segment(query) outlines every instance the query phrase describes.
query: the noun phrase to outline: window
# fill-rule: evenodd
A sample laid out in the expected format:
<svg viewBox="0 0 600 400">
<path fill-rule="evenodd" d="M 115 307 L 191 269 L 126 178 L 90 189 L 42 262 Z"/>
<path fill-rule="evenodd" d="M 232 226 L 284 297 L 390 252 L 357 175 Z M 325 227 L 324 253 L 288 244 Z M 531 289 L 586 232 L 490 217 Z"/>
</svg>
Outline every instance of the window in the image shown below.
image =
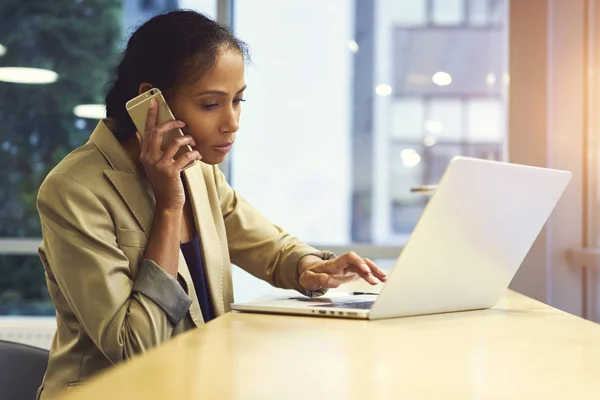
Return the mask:
<svg viewBox="0 0 600 400">
<path fill-rule="evenodd" d="M 231 3 L 231 20 L 237 34 L 250 45 L 252 60 L 247 69 L 247 101 L 243 107 L 241 126 L 228 168 L 232 185 L 268 218 L 309 243 L 331 247 L 361 243 L 372 246 L 404 246 L 428 199 L 409 193 L 412 186 L 436 183 L 454 154 L 501 159 L 506 130 L 506 0 L 289 0 L 239 0 Z M 4 0 L 0 8 L 0 66 L 16 65 L 55 69 L 62 78 L 52 85 L 28 85 L 0 82 L 0 167 L 5 173 L 0 176 L 0 271 L 9 271 L 0 287 L 12 287 L 14 293 L 0 297 L 0 313 L 33 313 L 31 306 L 47 300 L 44 290 L 29 290 L 16 281 L 21 274 L 43 274 L 36 254 L 40 231 L 35 202 L 38 187 L 45 175 L 67 152 L 86 141 L 97 119 L 73 115 L 75 105 L 102 103 L 107 78 L 129 32 L 152 15 L 175 7 L 198 9 L 216 17 L 217 0 L 136 0 L 54 1 L 62 13 L 43 13 L 44 7 L 27 7 L 16 20 L 7 10 L 20 6 L 19 0 Z M 29 244 L 16 254 L 11 247 L 15 241 Z"/>
<path fill-rule="evenodd" d="M 394 21 L 399 24 L 407 26 L 416 25 L 422 25 L 426 23 L 427 19 L 427 0 L 412 0 L 410 1 L 399 1 L 389 2 L 388 6 L 388 10 Z"/>
<path fill-rule="evenodd" d="M 13 314 L 39 315 L 53 313 L 53 307 L 49 304 L 43 269 L 36 251 L 41 235 L 35 202 L 39 185 L 50 169 L 71 150 L 87 140 L 98 119 L 79 115 L 75 107 L 82 104 L 102 104 L 104 99 L 104 87 L 117 60 L 117 54 L 124 44 L 124 40 L 134 27 L 154 14 L 179 7 L 201 10 L 214 17 L 216 13 L 216 0 L 188 0 L 184 1 L 162 0 L 149 1 L 131 0 L 98 0 L 88 1 L 56 0 L 49 9 L 45 0 L 30 0 L 26 9 L 19 0 L 2 0 L 0 7 L 0 66 L 34 67 L 49 69 L 58 73 L 58 80 L 51 84 L 30 85 L 0 81 L 0 168 L 4 171 L 0 178 L 0 315 Z"/>
<path fill-rule="evenodd" d="M 392 110 L 390 117 L 392 120 L 390 136 L 396 138 L 412 139 L 419 140 L 422 136 L 423 130 L 437 130 L 437 125 L 432 122 L 428 122 L 425 116 L 424 101 L 420 98 L 413 98 L 407 97 L 393 101 Z"/>
<path fill-rule="evenodd" d="M 410 193 L 410 187 L 437 183 L 452 156 L 463 155 L 501 159 L 505 135 L 505 65 L 504 42 L 506 35 L 504 16 L 505 2 L 482 0 L 417 0 L 339 1 L 299 0 L 293 1 L 257 0 L 234 2 L 234 26 L 237 34 L 251 46 L 253 61 L 248 70 L 248 102 L 245 106 L 236 148 L 232 156 L 232 185 L 262 212 L 274 221 L 308 242 L 340 245 L 361 242 L 377 245 L 403 245 L 423 210 L 427 199 Z M 261 15 L 271 15 L 266 23 L 256 24 Z"/>
<path fill-rule="evenodd" d="M 466 105 L 467 108 L 466 113 L 468 117 L 467 124 L 465 131 L 468 139 L 473 142 L 502 142 L 506 128 L 502 102 L 497 99 L 472 99 Z"/>
<path fill-rule="evenodd" d="M 464 109 L 462 101 L 456 98 L 433 98 L 428 102 L 429 110 L 425 124 L 429 134 L 440 139 L 452 140 L 456 141 L 462 138 L 465 130 L 463 117 Z"/>
<path fill-rule="evenodd" d="M 156 4 L 155 0 L 140 0 L 140 9 L 144 11 L 151 11 L 155 9 L 156 5 Z"/>
<path fill-rule="evenodd" d="M 254 0 L 234 2 L 234 25 L 236 33 L 249 44 L 253 60 L 247 71 L 247 101 L 244 105 L 235 149 L 232 155 L 231 177 L 233 186 L 259 210 L 270 219 L 304 240 L 314 243 L 343 244 L 350 242 L 351 188 L 351 164 L 356 163 L 357 169 L 363 164 L 360 160 L 351 161 L 350 110 L 352 106 L 352 62 L 354 45 L 362 52 L 362 43 L 352 32 L 353 1 L 301 1 Z M 265 14 L 270 17 L 257 23 Z"/>
<path fill-rule="evenodd" d="M 469 9 L 468 19 L 469 23 L 473 25 L 480 25 L 484 26 L 488 23 L 489 19 L 489 11 L 488 2 L 479 0 L 468 0 L 468 11 Z"/>
<path fill-rule="evenodd" d="M 433 19 L 433 23 L 441 25 L 459 25 L 463 23 L 464 19 L 465 0 L 434 0 L 432 11 Z"/>
</svg>

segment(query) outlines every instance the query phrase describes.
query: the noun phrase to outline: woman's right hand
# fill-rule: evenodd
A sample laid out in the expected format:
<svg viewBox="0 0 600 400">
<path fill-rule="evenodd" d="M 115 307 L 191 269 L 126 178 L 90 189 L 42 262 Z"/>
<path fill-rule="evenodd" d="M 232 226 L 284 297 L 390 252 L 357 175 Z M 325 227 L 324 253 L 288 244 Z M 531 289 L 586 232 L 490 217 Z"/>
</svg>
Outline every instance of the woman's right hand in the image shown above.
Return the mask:
<svg viewBox="0 0 600 400">
<path fill-rule="evenodd" d="M 185 202 L 185 194 L 180 172 L 193 160 L 198 160 L 202 158 L 198 151 L 185 152 L 176 159 L 174 157 L 182 146 L 189 145 L 193 147 L 195 143 L 192 137 L 188 135 L 175 138 L 163 152 L 161 148 L 164 134 L 172 130 L 185 127 L 185 123 L 178 121 L 168 121 L 156 127 L 158 111 L 156 100 L 152 98 L 148 110 L 144 135 L 136 134 L 141 148 L 140 159 L 155 196 L 157 209 L 178 211 L 182 210 Z"/>
</svg>

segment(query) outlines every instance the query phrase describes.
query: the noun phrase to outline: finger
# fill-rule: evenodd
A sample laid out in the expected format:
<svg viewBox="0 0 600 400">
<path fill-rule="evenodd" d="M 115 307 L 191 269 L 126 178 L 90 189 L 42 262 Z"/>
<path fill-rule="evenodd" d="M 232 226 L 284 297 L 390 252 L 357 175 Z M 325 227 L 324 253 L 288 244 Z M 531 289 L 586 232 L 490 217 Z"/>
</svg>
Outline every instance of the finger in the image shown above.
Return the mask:
<svg viewBox="0 0 600 400">
<path fill-rule="evenodd" d="M 147 113 L 145 127 L 144 135 L 150 135 L 154 129 L 156 125 L 157 113 L 158 115 L 156 98 L 152 98 L 150 101 Z"/>
<path fill-rule="evenodd" d="M 155 161 L 159 158 L 158 154 L 154 153 L 152 143 L 156 133 L 156 123 L 158 112 L 158 108 L 157 103 L 155 98 L 152 98 L 150 101 L 147 113 L 145 127 L 143 135 L 143 148 L 147 158 L 152 158 L 153 161 Z"/>
<path fill-rule="evenodd" d="M 366 281 L 372 285 L 375 285 L 381 282 L 370 272 L 366 272 L 356 266 L 352 265 L 352 266 L 346 268 L 346 271 L 349 271 L 354 273 L 358 275 Z"/>
<path fill-rule="evenodd" d="M 323 274 L 320 275 L 325 275 L 321 278 L 320 278 L 323 283 L 322 288 L 336 288 L 340 286 L 343 282 L 343 281 L 335 277 L 329 275 Z"/>
<path fill-rule="evenodd" d="M 174 139 L 169 145 L 163 154 L 162 159 L 166 161 L 171 161 L 175 156 L 182 146 L 190 145 L 191 146 L 195 146 L 195 142 L 193 138 L 189 135 L 185 135 Z"/>
<path fill-rule="evenodd" d="M 300 284 L 308 290 L 312 291 L 324 288 L 335 288 L 339 287 L 342 283 L 342 281 L 325 273 L 318 273 L 308 270 L 300 277 Z"/>
<path fill-rule="evenodd" d="M 195 150 L 193 150 L 189 152 L 186 152 L 181 155 L 175 160 L 174 167 L 179 170 L 183 170 L 189 163 L 195 160 L 197 160 L 201 158 L 199 152 Z"/>
<path fill-rule="evenodd" d="M 150 138 L 150 146 L 149 153 L 154 157 L 162 158 L 160 156 L 162 152 L 162 144 L 165 134 L 175 129 L 179 129 L 185 127 L 185 123 L 178 121 L 174 120 L 170 120 L 154 128 L 154 132 Z"/>
<path fill-rule="evenodd" d="M 185 127 L 186 126 L 185 122 L 177 120 L 169 120 L 159 125 L 154 129 L 159 132 L 165 132 L 165 133 L 175 129 L 180 129 Z"/>
<path fill-rule="evenodd" d="M 386 279 L 386 275 L 369 259 L 364 259 L 354 252 L 351 252 L 345 255 L 346 258 L 351 265 L 357 267 L 358 269 L 357 273 L 359 273 L 361 277 L 371 284 L 377 284 L 384 281 Z M 373 270 L 372 266 L 376 267 Z"/>
<path fill-rule="evenodd" d="M 332 276 L 335 278 L 339 280 L 342 284 L 352 282 L 363 278 L 356 272 L 353 272 L 353 271 L 343 275 L 338 275 Z"/>
<path fill-rule="evenodd" d="M 383 282 L 387 281 L 387 273 L 379 268 L 371 259 L 365 257 L 365 261 L 371 270 L 373 274 Z"/>
<path fill-rule="evenodd" d="M 354 252 L 351 252 L 331 261 L 335 261 L 330 265 L 326 265 L 326 268 L 324 272 L 327 272 L 331 274 L 340 274 L 343 270 L 349 266 L 355 266 L 361 271 L 366 274 L 370 274 L 371 270 L 364 260 Z"/>
</svg>

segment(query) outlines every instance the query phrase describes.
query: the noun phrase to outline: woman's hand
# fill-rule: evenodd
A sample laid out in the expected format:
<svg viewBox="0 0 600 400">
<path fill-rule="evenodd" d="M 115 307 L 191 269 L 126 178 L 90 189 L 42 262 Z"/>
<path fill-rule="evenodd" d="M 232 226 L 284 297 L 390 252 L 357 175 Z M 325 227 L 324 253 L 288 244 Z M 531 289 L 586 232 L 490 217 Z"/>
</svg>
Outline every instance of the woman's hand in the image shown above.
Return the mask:
<svg viewBox="0 0 600 400">
<path fill-rule="evenodd" d="M 352 281 L 361 277 L 372 285 L 386 281 L 387 277 L 386 273 L 377 267 L 375 263 L 367 258 L 362 258 L 352 251 L 340 257 L 330 260 L 323 260 L 315 256 L 306 256 L 301 259 L 298 265 L 299 274 L 300 274 L 299 282 L 301 286 L 310 291 L 326 288 L 336 288 L 343 283 Z"/>
<path fill-rule="evenodd" d="M 168 121 L 156 127 L 158 109 L 156 100 L 152 98 L 148 110 L 144 135 L 136 134 L 141 148 L 140 159 L 154 193 L 156 200 L 157 209 L 178 211 L 182 209 L 185 202 L 185 194 L 181 177 L 181 172 L 192 160 L 200 160 L 201 156 L 198 151 L 185 152 L 176 159 L 174 157 L 182 146 L 188 145 L 195 146 L 195 142 L 191 136 L 187 135 L 175 138 L 163 152 L 161 148 L 164 134 L 172 130 L 185 127 L 185 123 L 178 121 Z"/>
</svg>

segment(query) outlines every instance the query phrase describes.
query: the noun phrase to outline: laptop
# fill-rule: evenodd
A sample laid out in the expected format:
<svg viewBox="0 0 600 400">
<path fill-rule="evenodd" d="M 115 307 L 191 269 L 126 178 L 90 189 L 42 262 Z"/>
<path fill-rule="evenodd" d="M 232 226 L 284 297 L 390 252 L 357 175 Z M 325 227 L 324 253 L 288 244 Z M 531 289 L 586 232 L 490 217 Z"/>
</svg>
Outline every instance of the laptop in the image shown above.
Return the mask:
<svg viewBox="0 0 600 400">
<path fill-rule="evenodd" d="M 232 304 L 232 309 L 240 311 L 378 320 L 388 318 L 482 309 L 493 307 L 504 294 L 507 288 L 571 179 L 571 172 L 456 156 L 449 164 L 435 191 L 431 197 L 405 247 L 401 252 L 381 289 L 380 293 L 354 296 L 336 292 L 317 298 L 298 296 Z"/>
</svg>

